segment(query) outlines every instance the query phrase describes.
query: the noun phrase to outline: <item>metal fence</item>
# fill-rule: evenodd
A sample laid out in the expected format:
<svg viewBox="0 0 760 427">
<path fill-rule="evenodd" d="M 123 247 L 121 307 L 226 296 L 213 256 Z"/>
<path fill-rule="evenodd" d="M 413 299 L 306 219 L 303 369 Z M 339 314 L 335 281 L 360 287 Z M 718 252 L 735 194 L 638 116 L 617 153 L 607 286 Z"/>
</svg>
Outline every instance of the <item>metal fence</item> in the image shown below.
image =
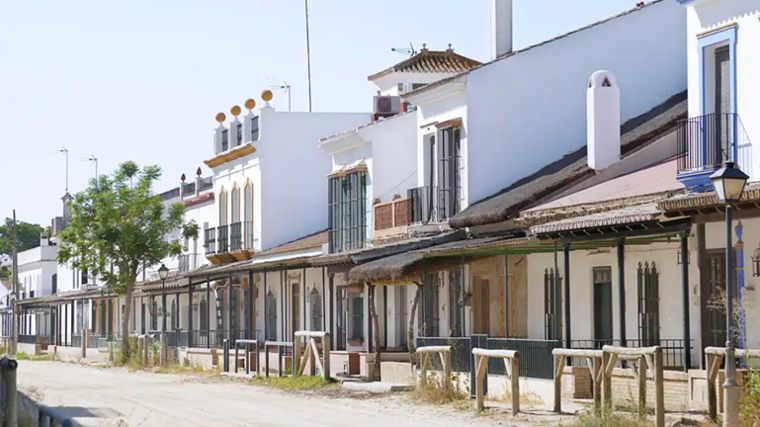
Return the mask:
<svg viewBox="0 0 760 427">
<path fill-rule="evenodd" d="M 553 379 L 553 359 L 552 350 L 556 348 L 561 348 L 563 344 L 559 341 L 539 340 L 504 338 L 487 338 L 487 348 L 497 350 L 515 350 L 520 352 L 520 375 L 531 378 Z M 503 360 L 496 358 L 490 358 L 488 365 L 488 373 L 495 375 L 506 375 L 506 369 Z"/>
<path fill-rule="evenodd" d="M 72 335 L 72 339 L 71 344 L 72 347 L 77 348 L 81 347 L 82 343 L 82 335 L 76 334 L 74 335 Z"/>
<path fill-rule="evenodd" d="M 531 378 L 549 379 L 553 378 L 553 361 L 552 350 L 562 346 L 561 341 L 545 340 L 537 340 L 510 338 L 490 338 L 484 335 L 475 335 L 468 337 L 418 337 L 416 341 L 416 347 L 429 346 L 452 346 L 452 372 L 473 373 L 474 369 L 474 362 L 472 352 L 472 348 L 500 349 L 517 350 L 521 355 L 521 376 Z M 505 367 L 502 360 L 496 358 L 489 360 L 488 373 L 494 375 L 506 375 Z M 437 358 L 431 358 L 430 363 L 432 370 L 441 370 L 440 362 Z"/>
<path fill-rule="evenodd" d="M 626 339 L 626 347 L 633 348 L 641 347 L 660 346 L 663 352 L 663 368 L 669 370 L 683 370 L 683 355 L 684 351 L 690 352 L 693 347 L 693 342 L 689 341 L 689 348 L 684 350 L 684 339 L 660 339 L 655 341 L 651 340 Z M 601 350 L 604 345 L 621 346 L 621 341 L 616 338 L 611 340 L 571 340 L 571 347 L 574 349 L 596 349 Z M 585 366 L 584 361 L 574 358 L 571 362 L 575 365 L 580 365 Z"/>
</svg>

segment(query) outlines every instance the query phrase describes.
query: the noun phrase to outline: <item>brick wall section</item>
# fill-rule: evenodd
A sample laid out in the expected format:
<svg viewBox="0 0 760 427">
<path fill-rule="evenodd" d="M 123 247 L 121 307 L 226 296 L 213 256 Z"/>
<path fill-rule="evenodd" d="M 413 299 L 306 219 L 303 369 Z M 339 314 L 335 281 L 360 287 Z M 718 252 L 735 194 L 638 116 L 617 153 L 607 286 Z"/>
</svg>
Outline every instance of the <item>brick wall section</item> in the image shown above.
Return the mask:
<svg viewBox="0 0 760 427">
<path fill-rule="evenodd" d="M 381 230 L 388 229 L 393 227 L 393 206 L 391 202 L 386 204 L 379 204 L 375 205 L 374 210 L 374 230 Z"/>
<path fill-rule="evenodd" d="M 395 222 L 394 224 L 396 227 L 408 225 L 410 224 L 410 199 L 399 199 L 394 202 L 394 218 Z"/>
<path fill-rule="evenodd" d="M 581 367 L 565 367 L 562 380 L 562 393 L 563 399 L 593 399 L 593 388 L 591 370 L 587 367 L 583 366 Z"/>
<path fill-rule="evenodd" d="M 669 371 L 664 371 L 664 377 L 665 407 L 666 411 L 675 411 L 684 412 L 689 410 L 690 390 L 689 375 L 683 372 Z M 638 384 L 630 369 L 623 369 L 617 368 L 613 370 L 612 381 L 612 385 L 613 401 L 615 405 L 622 406 L 636 406 L 638 397 Z M 647 383 L 647 407 L 654 408 L 655 401 L 654 380 L 649 376 Z"/>
</svg>

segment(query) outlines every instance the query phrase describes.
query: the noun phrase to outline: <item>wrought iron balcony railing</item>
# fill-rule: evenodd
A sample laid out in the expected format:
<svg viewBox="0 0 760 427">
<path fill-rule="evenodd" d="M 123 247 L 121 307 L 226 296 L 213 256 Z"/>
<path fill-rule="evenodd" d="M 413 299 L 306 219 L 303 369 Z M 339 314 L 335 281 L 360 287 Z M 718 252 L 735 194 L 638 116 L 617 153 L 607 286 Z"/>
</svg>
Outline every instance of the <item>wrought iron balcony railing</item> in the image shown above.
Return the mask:
<svg viewBox="0 0 760 427">
<path fill-rule="evenodd" d="M 243 222 L 237 222 L 229 225 L 230 233 L 230 239 L 229 237 L 230 245 L 230 252 L 239 252 L 242 250 L 243 236 Z"/>
<path fill-rule="evenodd" d="M 217 227 L 217 254 L 224 254 L 229 252 L 229 225 L 224 225 Z"/>
<path fill-rule="evenodd" d="M 192 271 L 198 268 L 202 265 L 200 254 L 192 253 L 190 254 L 183 254 L 178 257 L 178 271 L 183 273 Z"/>
<path fill-rule="evenodd" d="M 212 255 L 216 253 L 217 246 L 216 245 L 216 228 L 210 228 L 205 230 L 205 235 L 204 246 L 206 255 Z"/>
<path fill-rule="evenodd" d="M 748 173 L 752 164 L 751 157 L 751 142 L 737 113 L 714 113 L 696 117 L 690 118 L 679 121 L 677 127 L 677 140 L 678 170 L 679 174 L 707 169 L 716 168 L 729 161 L 736 162 L 741 169 Z"/>
<path fill-rule="evenodd" d="M 410 224 L 425 224 L 433 222 L 437 222 L 437 218 L 435 206 L 435 199 L 436 187 L 430 186 L 424 186 L 408 190 L 407 194 L 409 210 L 408 216 Z"/>
</svg>

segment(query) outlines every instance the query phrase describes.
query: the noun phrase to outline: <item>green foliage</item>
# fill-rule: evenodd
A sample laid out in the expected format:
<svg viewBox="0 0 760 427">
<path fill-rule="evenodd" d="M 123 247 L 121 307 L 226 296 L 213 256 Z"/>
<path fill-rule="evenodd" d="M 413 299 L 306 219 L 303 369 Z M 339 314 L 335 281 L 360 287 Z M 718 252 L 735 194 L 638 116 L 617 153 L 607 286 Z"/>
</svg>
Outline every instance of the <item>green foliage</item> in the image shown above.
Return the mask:
<svg viewBox="0 0 760 427">
<path fill-rule="evenodd" d="M 760 426 L 760 371 L 756 369 L 751 369 L 748 373 L 747 378 L 747 382 L 745 386 L 741 409 L 741 413 L 742 425 L 750 427 Z"/>
<path fill-rule="evenodd" d="M 159 166 L 147 166 L 141 169 L 133 162 L 125 162 L 110 176 L 101 176 L 98 181 L 92 180 L 86 190 L 75 195 L 71 205 L 71 218 L 68 228 L 60 234 L 61 242 L 58 248 L 58 262 L 63 263 L 69 262 L 77 269 L 86 269 L 93 275 L 101 278 L 111 291 L 123 295 L 130 291 L 141 269 L 157 265 L 164 257 L 180 255 L 182 248 L 178 242 L 168 242 L 165 237 L 183 225 L 184 205 L 180 203 L 172 204 L 166 212 L 160 198 L 153 191 L 153 184 L 162 175 Z"/>
<path fill-rule="evenodd" d="M 18 246 L 18 252 L 30 249 L 39 246 L 39 241 L 40 235 L 45 229 L 39 225 L 20 221 L 18 224 L 17 238 Z M 8 256 L 12 253 L 13 239 L 13 220 L 10 218 L 6 218 L 4 223 L 0 227 L 0 258 L 4 255 Z"/>
<path fill-rule="evenodd" d="M 11 276 L 11 272 L 8 266 L 0 266 L 0 278 L 8 278 Z"/>
<path fill-rule="evenodd" d="M 273 376 L 267 377 L 261 377 L 257 376 L 250 379 L 249 382 L 254 385 L 265 386 L 282 389 L 293 390 L 308 390 L 319 389 L 331 386 L 338 384 L 333 381 L 327 382 L 321 377 L 312 376 L 278 377 Z"/>
</svg>

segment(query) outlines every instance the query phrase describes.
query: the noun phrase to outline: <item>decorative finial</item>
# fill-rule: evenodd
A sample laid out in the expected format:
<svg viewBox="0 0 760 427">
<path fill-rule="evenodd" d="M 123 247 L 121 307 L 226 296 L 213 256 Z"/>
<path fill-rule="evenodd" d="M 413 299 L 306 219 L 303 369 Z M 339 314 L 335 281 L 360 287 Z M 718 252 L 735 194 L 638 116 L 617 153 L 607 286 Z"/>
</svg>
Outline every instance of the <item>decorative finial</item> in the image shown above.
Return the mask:
<svg viewBox="0 0 760 427">
<path fill-rule="evenodd" d="M 186 175 L 183 173 L 181 176 L 181 181 L 184 182 L 185 182 L 186 179 Z"/>
<path fill-rule="evenodd" d="M 449 52 L 453 52 L 452 44 L 450 42 L 448 45 L 448 50 Z"/>
<path fill-rule="evenodd" d="M 246 109 L 251 110 L 256 107 L 256 103 L 254 99 L 249 99 L 245 101 L 245 105 L 244 103 Z"/>
<path fill-rule="evenodd" d="M 232 107 L 230 111 L 232 115 L 236 117 L 241 113 L 241 108 L 238 106 L 236 105 Z"/>
<path fill-rule="evenodd" d="M 199 166 L 196 172 L 197 175 L 200 176 L 201 176 L 202 172 L 201 168 Z"/>
<path fill-rule="evenodd" d="M 226 115 L 225 114 L 220 112 L 216 116 L 216 121 L 221 124 L 222 123 L 225 121 L 226 117 Z"/>
<path fill-rule="evenodd" d="M 261 96 L 264 101 L 267 102 L 271 101 L 273 98 L 273 94 L 271 90 L 270 90 L 267 89 L 262 91 Z"/>
<path fill-rule="evenodd" d="M 421 52 L 427 52 L 427 44 L 425 43 L 423 43 L 422 47 Z"/>
</svg>

